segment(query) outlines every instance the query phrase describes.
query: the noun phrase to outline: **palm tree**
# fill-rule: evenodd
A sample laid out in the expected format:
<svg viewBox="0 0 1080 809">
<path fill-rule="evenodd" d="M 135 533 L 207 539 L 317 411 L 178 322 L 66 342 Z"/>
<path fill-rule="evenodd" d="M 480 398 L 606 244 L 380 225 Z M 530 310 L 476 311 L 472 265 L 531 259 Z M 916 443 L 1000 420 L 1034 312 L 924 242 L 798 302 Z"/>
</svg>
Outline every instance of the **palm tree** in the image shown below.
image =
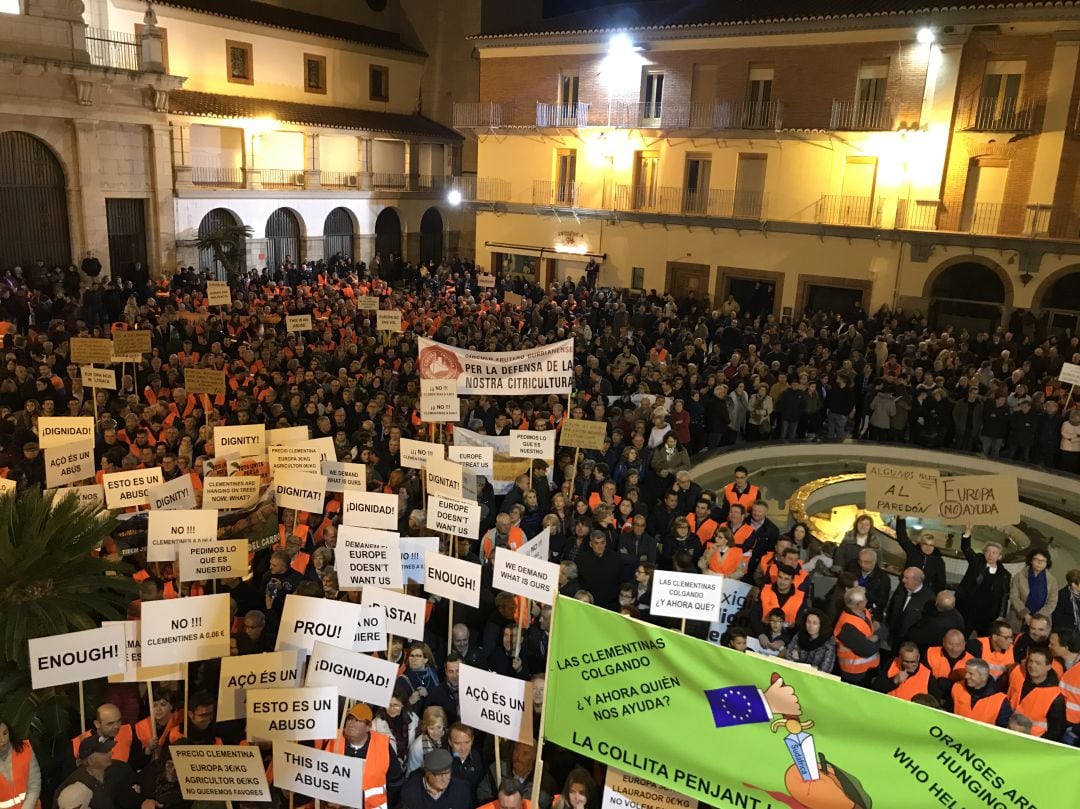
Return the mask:
<svg viewBox="0 0 1080 809">
<path fill-rule="evenodd" d="M 37 486 L 20 495 L 0 496 L 0 692 L 0 717 L 5 717 L 16 737 L 50 737 L 65 730 L 66 708 L 71 706 L 64 687 L 32 690 L 29 669 L 28 641 L 33 638 L 56 635 L 98 627 L 103 620 L 121 620 L 137 589 L 127 565 L 94 555 L 118 524 L 102 507 L 80 506 L 76 498 L 61 493 L 44 495 Z"/>
<path fill-rule="evenodd" d="M 244 258 L 246 239 L 252 237 L 254 231 L 250 226 L 239 224 L 222 224 L 204 236 L 199 236 L 197 240 L 197 246 L 199 250 L 207 250 L 212 253 L 216 261 L 220 262 L 225 270 L 228 281 L 232 282 L 240 273 Z"/>
</svg>

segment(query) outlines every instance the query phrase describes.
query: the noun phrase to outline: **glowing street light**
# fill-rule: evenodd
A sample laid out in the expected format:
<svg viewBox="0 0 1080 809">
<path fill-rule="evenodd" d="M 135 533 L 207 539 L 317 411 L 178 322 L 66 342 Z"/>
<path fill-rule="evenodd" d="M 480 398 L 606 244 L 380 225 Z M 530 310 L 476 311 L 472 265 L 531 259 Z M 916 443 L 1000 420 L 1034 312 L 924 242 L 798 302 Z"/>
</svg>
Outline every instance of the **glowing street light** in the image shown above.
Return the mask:
<svg viewBox="0 0 1080 809">
<path fill-rule="evenodd" d="M 447 199 L 448 203 L 452 206 L 458 206 L 462 201 L 462 195 L 460 191 L 456 189 L 454 189 L 448 192 Z"/>
<path fill-rule="evenodd" d="M 924 27 L 917 31 L 917 41 L 919 44 L 926 45 L 932 44 L 935 40 L 935 34 L 932 28 Z"/>
</svg>

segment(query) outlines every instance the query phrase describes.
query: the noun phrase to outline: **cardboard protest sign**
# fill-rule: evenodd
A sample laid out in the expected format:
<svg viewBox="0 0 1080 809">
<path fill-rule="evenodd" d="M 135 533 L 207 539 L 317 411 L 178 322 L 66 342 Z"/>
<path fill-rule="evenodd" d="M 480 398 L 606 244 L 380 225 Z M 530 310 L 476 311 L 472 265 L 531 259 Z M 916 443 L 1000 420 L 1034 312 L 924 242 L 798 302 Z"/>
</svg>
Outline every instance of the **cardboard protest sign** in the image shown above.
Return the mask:
<svg viewBox="0 0 1080 809">
<path fill-rule="evenodd" d="M 136 362 L 141 361 L 141 355 L 152 352 L 151 331 L 145 330 L 120 330 L 113 333 L 112 338 L 112 350 L 114 359 L 122 357 L 136 357 Z"/>
<path fill-rule="evenodd" d="M 247 736 L 249 740 L 308 740 L 331 739 L 336 736 L 338 727 L 337 718 L 338 694 L 335 686 L 323 686 L 315 688 L 292 688 L 248 689 L 246 706 Z"/>
<path fill-rule="evenodd" d="M 225 510 L 247 508 L 253 505 L 258 501 L 260 485 L 260 478 L 255 476 L 245 476 L 223 477 L 210 476 L 204 479 L 203 498 L 203 507 Z"/>
<path fill-rule="evenodd" d="M 374 528 L 393 531 L 398 528 L 398 510 L 399 500 L 398 495 L 347 490 L 343 494 L 342 525 Z"/>
<path fill-rule="evenodd" d="M 559 445 L 584 449 L 603 450 L 605 440 L 607 436 L 607 427 L 606 422 L 565 418 L 562 422 L 559 432 Z"/>
<path fill-rule="evenodd" d="M 247 575 L 249 569 L 248 556 L 248 542 L 245 538 L 234 540 L 218 540 L 212 543 L 198 543 L 186 544 L 178 549 L 180 582 L 198 581 L 228 578 L 242 578 Z"/>
<path fill-rule="evenodd" d="M 230 656 L 222 659 L 219 680 L 216 721 L 221 722 L 242 719 L 246 716 L 246 690 L 250 688 L 300 687 L 303 664 L 302 654 L 298 649 L 260 654 Z"/>
<path fill-rule="evenodd" d="M 256 746 L 192 745 L 171 745 L 170 750 L 182 796 L 185 801 L 211 802 L 230 801 L 255 802 L 268 802 L 272 800 L 260 751 Z"/>
<path fill-rule="evenodd" d="M 37 431 L 39 448 L 45 449 L 71 443 L 95 441 L 95 426 L 93 417 L 53 417 L 41 416 L 38 420 L 38 427 Z"/>
<path fill-rule="evenodd" d="M 113 350 L 112 340 L 104 338 L 89 338 L 73 337 L 70 341 L 70 362 L 80 365 L 87 364 L 103 364 L 107 365 L 111 363 Z"/>
<path fill-rule="evenodd" d="M 378 296 L 363 295 L 365 296 L 356 296 L 355 301 L 356 307 L 358 311 L 366 312 L 379 311 L 379 304 L 380 300 Z"/>
<path fill-rule="evenodd" d="M 339 586 L 342 591 L 358 590 L 366 586 L 397 588 L 403 587 L 402 570 L 399 551 L 397 545 L 398 533 L 341 524 L 338 535 L 337 555 L 344 563 L 338 565 Z"/>
<path fill-rule="evenodd" d="M 140 620 L 103 622 L 101 626 L 120 626 L 125 636 L 125 665 L 123 673 L 110 675 L 107 682 L 114 683 L 183 680 L 185 676 L 184 667 L 180 665 L 171 665 L 152 667 L 141 666 Z"/>
<path fill-rule="evenodd" d="M 471 471 L 476 475 L 482 475 L 490 479 L 493 473 L 493 463 L 494 449 L 489 446 L 449 446 L 448 451 L 448 460 L 461 464 L 465 468 Z"/>
<path fill-rule="evenodd" d="M 333 601 L 290 594 L 286 596 L 275 649 L 279 651 L 293 649 L 312 652 L 316 640 L 346 649 L 353 649 L 358 628 L 363 618 L 360 605 L 345 601 Z"/>
<path fill-rule="evenodd" d="M 194 509 L 198 507 L 198 501 L 196 496 L 192 479 L 190 475 L 182 475 L 149 490 L 150 508 L 157 510 L 182 509 Z"/>
<path fill-rule="evenodd" d="M 76 482 L 94 478 L 96 471 L 93 440 L 46 448 L 43 452 L 46 474 L 46 487 L 53 488 Z"/>
<path fill-rule="evenodd" d="M 424 586 L 426 594 L 439 596 L 477 608 L 479 604 L 481 565 L 441 554 L 428 552 L 425 556 L 425 573 Z"/>
<path fill-rule="evenodd" d="M 80 379 L 85 387 L 95 389 L 111 390 L 116 391 L 116 378 L 115 373 L 112 369 L 99 368 L 85 365 L 80 367 Z"/>
<path fill-rule="evenodd" d="M 271 445 L 268 450 L 268 456 L 271 473 L 275 478 L 286 472 L 300 472 L 313 475 L 321 474 L 322 454 L 318 447 L 305 445 Z"/>
<path fill-rule="evenodd" d="M 938 505 L 937 491 L 939 475 L 938 470 L 930 468 L 898 466 L 888 464 L 868 463 L 866 467 L 866 483 L 865 508 L 879 513 L 918 517 L 936 516 Z"/>
<path fill-rule="evenodd" d="M 1058 376 L 1059 381 L 1068 385 L 1080 385 L 1080 364 L 1064 362 Z"/>
<path fill-rule="evenodd" d="M 190 368 L 184 368 L 184 386 L 188 393 L 202 393 L 225 396 L 226 386 L 225 371 L 208 368 Z"/>
<path fill-rule="evenodd" d="M 547 430 L 510 430 L 511 446 L 510 452 L 513 456 L 552 460 L 555 456 L 555 431 Z"/>
<path fill-rule="evenodd" d="M 411 582 L 422 583 L 424 576 L 424 554 L 428 552 L 439 552 L 439 537 L 401 537 L 397 542 L 401 557 L 403 581 L 407 584 Z"/>
<path fill-rule="evenodd" d="M 475 539 L 479 536 L 482 510 L 479 503 L 459 500 L 447 497 L 428 495 L 427 528 L 438 532 Z"/>
<path fill-rule="evenodd" d="M 694 574 L 657 570 L 654 574 L 650 614 L 666 617 L 713 622 L 719 619 L 723 576 L 705 576 Z"/>
<path fill-rule="evenodd" d="M 600 809 L 696 809 L 697 802 L 672 790 L 658 786 L 653 782 L 608 766 L 604 786 L 602 803 Z"/>
<path fill-rule="evenodd" d="M 721 610 L 719 619 L 711 623 L 706 637 L 709 642 L 718 645 L 722 645 L 722 639 L 734 617 L 746 604 L 752 585 L 729 576 L 724 576 L 721 591 Z"/>
<path fill-rule="evenodd" d="M 399 673 L 397 663 L 322 643 L 316 643 L 307 667 L 306 687 L 337 686 L 342 696 L 379 707 L 387 707 Z"/>
<path fill-rule="evenodd" d="M 401 466 L 406 468 L 421 469 L 433 458 L 443 458 L 443 444 L 400 438 L 400 458 Z"/>
<path fill-rule="evenodd" d="M 171 510 L 153 510 L 149 513 L 147 535 L 148 541 L 147 562 L 166 562 L 175 560 L 180 546 L 196 543 L 206 544 L 215 542 L 217 535 L 217 524 L 218 514 L 216 509 L 175 509 Z"/>
<path fill-rule="evenodd" d="M 326 477 L 326 491 L 340 493 L 350 489 L 366 491 L 366 466 L 362 464 L 326 460 L 321 463 L 321 474 Z"/>
<path fill-rule="evenodd" d="M 273 766 L 275 786 L 281 789 L 311 797 L 326 804 L 363 809 L 365 798 L 363 775 L 365 760 L 323 751 L 310 747 L 289 742 L 275 741 L 273 748 Z"/>
<path fill-rule="evenodd" d="M 326 480 L 321 474 L 312 474 L 296 471 L 281 471 L 274 474 L 273 486 L 276 502 L 281 507 L 316 513 L 321 513 L 324 507 Z"/>
<path fill-rule="evenodd" d="M 228 656 L 230 651 L 230 597 L 227 593 L 146 602 L 142 604 L 141 638 L 143 661 L 145 665 L 153 666 L 187 662 Z"/>
<path fill-rule="evenodd" d="M 362 604 L 366 607 L 382 607 L 386 615 L 386 629 L 388 633 L 414 640 L 423 640 L 424 632 L 424 618 L 427 604 L 425 599 L 375 587 L 365 587 L 362 592 Z"/>
<path fill-rule="evenodd" d="M 105 506 L 104 486 L 99 483 L 85 486 L 67 487 L 60 489 L 51 489 L 53 496 L 52 507 L 54 508 L 67 497 L 74 497 L 78 502 L 79 508 L 96 508 Z"/>
<path fill-rule="evenodd" d="M 264 424 L 253 425 L 217 426 L 213 428 L 213 437 L 217 456 L 239 453 L 245 456 L 261 455 L 266 454 L 266 429 Z"/>
<path fill-rule="evenodd" d="M 386 620 L 385 610 L 380 607 L 361 607 L 361 617 L 353 645 L 352 650 L 358 652 L 386 651 L 387 647 Z"/>
<path fill-rule="evenodd" d="M 504 294 L 504 303 L 511 306 L 521 306 L 523 303 L 523 297 L 519 294 L 507 291 Z"/>
<path fill-rule="evenodd" d="M 107 508 L 112 509 L 121 509 L 130 507 L 145 506 L 149 503 L 149 491 L 163 483 L 160 466 L 147 469 L 137 469 L 103 475 Z"/>
<path fill-rule="evenodd" d="M 436 379 L 421 379 L 420 410 L 421 420 L 425 422 L 457 422 L 461 416 L 460 403 L 456 389 L 456 383 L 452 380 Z"/>
<path fill-rule="evenodd" d="M 36 689 L 93 679 L 123 672 L 125 668 L 125 635 L 123 626 L 114 626 L 30 639 L 28 644 L 32 687 Z"/>
<path fill-rule="evenodd" d="M 306 425 L 293 427 L 279 428 L 267 430 L 267 446 L 273 446 L 292 444 L 309 440 L 309 429 Z"/>
<path fill-rule="evenodd" d="M 310 331 L 312 328 L 312 319 L 310 315 L 291 315 L 286 318 L 287 332 L 299 332 Z"/>
<path fill-rule="evenodd" d="M 477 499 L 476 478 L 475 474 L 460 464 L 433 456 L 427 463 L 425 469 L 425 477 L 428 495 L 440 495 L 461 500 L 475 501 Z"/>
<path fill-rule="evenodd" d="M 942 520 L 951 525 L 989 525 L 998 526 L 1015 525 L 1020 522 L 1020 517 L 1017 476 L 1013 475 L 968 475 L 939 478 L 938 491 L 940 515 Z"/>
<path fill-rule="evenodd" d="M 227 283 L 223 281 L 207 281 L 207 303 L 211 306 L 225 306 L 227 307 L 231 305 L 231 292 Z"/>
<path fill-rule="evenodd" d="M 115 342 L 114 345 L 114 352 L 110 363 L 114 365 L 133 364 L 139 364 L 144 360 L 141 354 L 119 354 L 115 352 Z"/>
<path fill-rule="evenodd" d="M 530 681 L 504 676 L 461 663 L 459 671 L 459 692 L 461 721 L 474 729 L 507 739 L 531 743 L 533 739 L 533 727 L 532 685 Z"/>
<path fill-rule="evenodd" d="M 402 332 L 402 316 L 400 310 L 378 310 L 376 319 L 378 331 L 397 332 Z"/>
<path fill-rule="evenodd" d="M 15 494 L 17 487 L 17 481 L 5 478 L 0 478 L 0 496 L 11 495 Z"/>
<path fill-rule="evenodd" d="M 498 590 L 502 590 L 549 605 L 553 604 L 558 593 L 559 579 L 559 565 L 545 560 L 536 559 L 503 547 L 496 547 L 494 555 L 494 569 L 492 587 Z"/>
</svg>

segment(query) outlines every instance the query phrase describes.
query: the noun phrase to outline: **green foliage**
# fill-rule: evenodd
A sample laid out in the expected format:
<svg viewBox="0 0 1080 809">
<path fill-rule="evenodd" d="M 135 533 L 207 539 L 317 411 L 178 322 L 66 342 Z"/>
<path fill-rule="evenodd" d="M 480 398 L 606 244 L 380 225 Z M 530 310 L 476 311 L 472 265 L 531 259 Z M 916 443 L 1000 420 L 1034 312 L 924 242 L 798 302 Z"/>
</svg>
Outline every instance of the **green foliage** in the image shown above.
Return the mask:
<svg viewBox="0 0 1080 809">
<path fill-rule="evenodd" d="M 242 225 L 223 225 L 204 236 L 200 236 L 197 241 L 197 247 L 201 250 L 209 250 L 225 269 L 230 281 L 238 276 L 244 263 L 245 241 L 253 235 L 253 230 L 250 226 Z"/>
<path fill-rule="evenodd" d="M 18 496 L 0 497 L 0 716 L 9 721 L 16 737 L 50 735 L 61 730 L 65 689 L 50 688 L 33 691 L 30 686 L 28 641 L 33 638 L 62 634 L 98 627 L 103 620 L 124 620 L 126 607 L 135 596 L 136 588 L 127 565 L 91 555 L 113 531 L 117 521 L 99 508 L 79 506 L 75 497 L 58 497 L 54 508 L 52 495 L 46 496 L 36 487 Z"/>
</svg>

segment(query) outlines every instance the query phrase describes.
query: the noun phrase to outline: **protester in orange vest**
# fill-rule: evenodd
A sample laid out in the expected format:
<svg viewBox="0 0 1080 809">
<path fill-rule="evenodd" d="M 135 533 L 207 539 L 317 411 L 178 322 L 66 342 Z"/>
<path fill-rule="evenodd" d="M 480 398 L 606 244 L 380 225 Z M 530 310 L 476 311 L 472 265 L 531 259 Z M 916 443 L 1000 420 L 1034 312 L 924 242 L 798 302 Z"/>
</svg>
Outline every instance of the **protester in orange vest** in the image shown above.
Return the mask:
<svg viewBox="0 0 1080 809">
<path fill-rule="evenodd" d="M 779 568 L 776 583 L 762 587 L 760 593 L 760 611 L 756 614 L 757 622 L 754 626 L 755 634 L 760 635 L 767 629 L 766 625 L 771 611 L 778 609 L 784 613 L 784 628 L 793 628 L 809 606 L 806 602 L 805 593 L 794 586 L 794 578 L 796 571 L 785 566 Z"/>
<path fill-rule="evenodd" d="M 146 755 L 152 755 L 155 751 L 166 743 L 173 730 L 182 725 L 182 713 L 175 710 L 173 693 L 165 690 L 155 690 L 154 695 L 154 701 L 151 707 L 151 715 L 144 718 L 135 723 L 134 728 L 135 734 L 141 744 Z"/>
<path fill-rule="evenodd" d="M 1060 741 L 1066 729 L 1066 702 L 1057 677 L 1051 666 L 1052 656 L 1046 647 L 1032 647 L 1027 653 L 1026 675 L 1019 685 L 1009 689 L 1009 701 L 1014 711 L 1028 717 L 1032 723 L 1032 734 L 1053 741 Z"/>
<path fill-rule="evenodd" d="M 360 702 L 352 707 L 346 717 L 342 731 L 335 738 L 324 743 L 321 749 L 331 753 L 364 759 L 363 780 L 364 795 L 363 809 L 386 809 L 389 805 L 397 805 L 396 794 L 404 779 L 401 763 L 396 754 L 391 753 L 388 736 L 371 730 L 373 715 L 370 707 Z"/>
<path fill-rule="evenodd" d="M 711 501 L 704 499 L 699 499 L 695 505 L 695 510 L 686 516 L 691 532 L 696 534 L 703 546 L 713 538 L 718 523 L 710 517 L 712 506 Z"/>
<path fill-rule="evenodd" d="M 110 703 L 103 703 L 97 710 L 92 728 L 72 739 L 72 755 L 77 759 L 81 742 L 92 735 L 114 740 L 116 744 L 112 751 L 113 760 L 126 762 L 130 760 L 131 747 L 134 736 L 131 726 L 123 723 L 121 713 L 118 707 Z"/>
<path fill-rule="evenodd" d="M 1012 709 L 1004 692 L 1000 691 L 995 680 L 991 677 L 990 666 L 981 658 L 971 658 L 965 663 L 963 680 L 953 684 L 950 694 L 953 714 L 988 724 L 1006 727 L 1012 713 Z"/>
<path fill-rule="evenodd" d="M 886 672 L 877 678 L 875 689 L 891 696 L 910 701 L 918 694 L 930 694 L 931 672 L 921 661 L 918 647 L 912 642 L 906 641 L 899 645 L 898 656 Z"/>
<path fill-rule="evenodd" d="M 32 747 L 28 741 L 12 737 L 10 727 L 0 719 L 0 807 L 7 807 L 11 809 L 40 809 L 41 779 L 40 769 Z M 5 776 L 4 771 L 10 771 L 10 776 Z"/>
<path fill-rule="evenodd" d="M 1016 663 L 1013 647 L 1014 637 L 1014 632 L 1009 623 L 1003 620 L 996 620 L 990 624 L 990 634 L 986 637 L 978 638 L 971 651 L 989 664 L 991 676 L 1004 686 L 1009 672 Z"/>
<path fill-rule="evenodd" d="M 844 607 L 834 627 L 834 635 L 837 645 L 837 659 L 842 681 L 862 685 L 870 681 L 880 662 L 880 644 L 877 625 L 867 608 L 866 590 L 861 587 L 851 587 L 844 592 Z"/>
<path fill-rule="evenodd" d="M 748 471 L 746 467 L 740 465 L 734 469 L 734 481 L 723 488 L 720 506 L 722 511 L 722 516 L 727 516 L 732 505 L 737 503 L 743 506 L 744 512 L 748 512 L 753 503 L 759 499 L 760 493 L 759 487 L 748 482 Z"/>
<path fill-rule="evenodd" d="M 966 662 L 975 658 L 965 649 L 965 637 L 959 629 L 952 629 L 945 633 L 941 646 L 928 647 L 926 654 L 926 663 L 935 682 L 933 694 L 946 696 L 954 683 L 961 681 L 964 677 Z"/>
<path fill-rule="evenodd" d="M 1066 701 L 1066 720 L 1069 726 L 1065 739 L 1076 747 L 1077 738 L 1080 734 L 1080 674 L 1080 633 L 1072 629 L 1058 629 L 1051 633 L 1049 644 L 1051 651 L 1060 665 L 1059 684 Z"/>
<path fill-rule="evenodd" d="M 740 579 L 745 573 L 745 563 L 743 557 L 742 550 L 734 544 L 734 539 L 730 528 L 726 526 L 717 526 L 712 539 L 706 544 L 706 548 L 698 563 L 699 567 L 707 574 L 732 576 Z"/>
<path fill-rule="evenodd" d="M 506 547 L 515 550 L 525 544 L 526 540 L 524 533 L 520 528 L 513 526 L 510 515 L 501 511 L 496 518 L 496 526 L 485 533 L 481 541 L 481 557 L 484 562 L 491 561 L 496 547 Z"/>
<path fill-rule="evenodd" d="M 499 789 L 494 800 L 481 805 L 476 809 L 530 809 L 530 801 L 523 796 L 520 782 L 514 778 L 504 778 L 500 784 Z"/>
</svg>

